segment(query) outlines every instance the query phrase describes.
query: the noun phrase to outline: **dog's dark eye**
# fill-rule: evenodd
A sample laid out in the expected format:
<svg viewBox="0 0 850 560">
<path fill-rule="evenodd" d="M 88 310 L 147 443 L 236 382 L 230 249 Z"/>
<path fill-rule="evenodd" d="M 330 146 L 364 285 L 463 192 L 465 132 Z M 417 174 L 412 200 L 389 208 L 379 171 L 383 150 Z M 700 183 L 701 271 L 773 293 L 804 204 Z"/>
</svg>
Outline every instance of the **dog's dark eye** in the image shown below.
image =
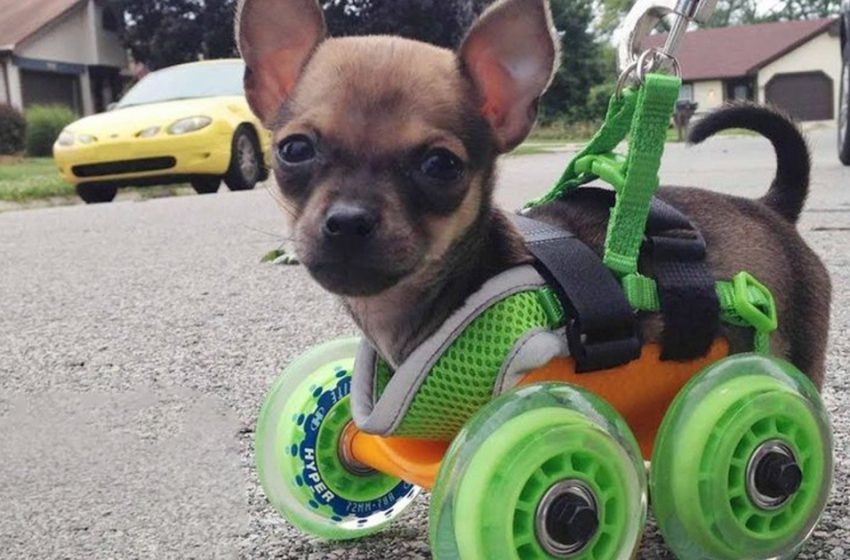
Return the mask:
<svg viewBox="0 0 850 560">
<path fill-rule="evenodd" d="M 458 180 L 463 176 L 464 170 L 464 163 L 460 158 L 448 150 L 441 148 L 436 148 L 426 152 L 420 163 L 419 172 L 426 177 L 431 180 L 443 183 L 450 183 Z"/>
<path fill-rule="evenodd" d="M 278 145 L 278 154 L 281 161 L 286 164 L 291 165 L 296 165 L 305 163 L 314 159 L 316 155 L 316 149 L 311 139 L 303 135 L 295 135 L 285 139 Z"/>
</svg>

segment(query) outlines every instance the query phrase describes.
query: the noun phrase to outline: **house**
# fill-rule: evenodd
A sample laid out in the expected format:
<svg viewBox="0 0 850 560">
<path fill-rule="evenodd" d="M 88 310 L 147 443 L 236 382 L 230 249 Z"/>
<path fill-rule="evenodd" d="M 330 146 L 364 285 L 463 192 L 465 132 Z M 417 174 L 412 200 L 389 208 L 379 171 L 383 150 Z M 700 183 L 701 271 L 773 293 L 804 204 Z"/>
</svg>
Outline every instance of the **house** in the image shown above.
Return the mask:
<svg viewBox="0 0 850 560">
<path fill-rule="evenodd" d="M 20 109 L 39 104 L 64 104 L 82 116 L 102 111 L 121 94 L 123 83 L 121 73 L 128 63 L 126 50 L 122 46 L 119 35 L 123 23 L 121 10 L 114 8 L 114 2 L 105 0 L 0 0 L 0 103 L 8 103 Z"/>
<path fill-rule="evenodd" d="M 801 121 L 835 121 L 838 115 L 842 61 L 841 56 L 839 19 L 819 19 L 815 20 L 770 23 L 693 31 L 686 34 L 678 56 L 683 74 L 682 98 L 699 104 L 698 113 L 703 113 L 731 100 L 748 100 L 778 105 Z M 666 39 L 666 34 L 647 38 L 646 47 L 659 47 Z"/>
</svg>

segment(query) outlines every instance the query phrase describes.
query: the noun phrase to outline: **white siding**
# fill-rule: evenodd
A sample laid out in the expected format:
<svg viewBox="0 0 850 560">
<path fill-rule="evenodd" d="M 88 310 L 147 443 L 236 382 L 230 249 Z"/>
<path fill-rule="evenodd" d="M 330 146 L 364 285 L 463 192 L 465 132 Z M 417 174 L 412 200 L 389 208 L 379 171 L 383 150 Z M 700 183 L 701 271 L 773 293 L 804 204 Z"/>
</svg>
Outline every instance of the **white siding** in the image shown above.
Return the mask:
<svg viewBox="0 0 850 560">
<path fill-rule="evenodd" d="M 702 81 L 694 82 L 694 100 L 698 105 L 697 112 L 700 114 L 708 112 L 722 105 L 724 101 L 724 86 L 722 81 L 717 80 Z"/>
<path fill-rule="evenodd" d="M 779 74 L 818 71 L 822 71 L 833 80 L 834 114 L 838 115 L 839 105 L 841 69 L 840 39 L 825 32 L 765 67 L 758 73 L 758 101 L 764 103 L 766 99 L 766 86 L 775 75 Z"/>
<path fill-rule="evenodd" d="M 96 44 L 96 56 L 97 64 L 102 65 L 123 68 L 127 68 L 127 53 L 122 44 L 118 33 L 104 30 L 103 25 L 103 16 L 104 8 L 96 3 L 89 4 L 93 9 Z"/>
<path fill-rule="evenodd" d="M 90 32 L 90 18 L 87 6 L 81 5 L 66 16 L 41 29 L 37 34 L 26 41 L 15 50 L 17 55 L 26 58 L 44 60 L 55 62 L 89 65 L 95 63 L 94 50 L 95 43 Z M 93 113 L 94 103 L 87 69 L 80 74 L 80 88 L 83 114 L 87 115 Z"/>
<path fill-rule="evenodd" d="M 92 0 L 76 8 L 58 20 L 46 26 L 17 47 L 15 53 L 18 57 L 86 66 L 107 66 L 124 69 L 127 65 L 126 51 L 122 47 L 118 33 L 105 30 L 103 26 L 103 7 Z M 79 75 L 82 94 L 82 108 L 85 114 L 94 112 L 94 102 L 88 70 Z M 16 68 L 12 67 L 15 73 L 10 85 L 12 92 L 13 102 L 18 106 L 22 105 L 20 81 Z"/>
<path fill-rule="evenodd" d="M 70 14 L 40 30 L 37 34 L 20 45 L 16 50 L 16 54 L 21 57 L 46 60 L 58 62 L 81 64 L 94 64 L 94 55 L 89 30 L 87 10 L 82 6 L 73 10 Z"/>
<path fill-rule="evenodd" d="M 118 33 L 105 31 L 103 27 L 103 7 L 90 2 L 75 9 L 69 14 L 44 28 L 17 48 L 15 53 L 21 57 L 87 65 L 101 65 L 122 68 L 127 67 L 127 58 L 119 37 Z"/>
<path fill-rule="evenodd" d="M 21 91 L 20 74 L 18 68 L 14 65 L 10 63 L 7 63 L 8 76 L 9 82 L 9 88 L 11 95 L 10 104 L 19 109 L 23 109 L 23 103 Z"/>
<path fill-rule="evenodd" d="M 8 89 L 9 91 L 9 84 L 7 83 L 8 65 L 5 60 L 0 60 L 0 104 L 8 104 L 9 100 L 7 94 Z"/>
</svg>

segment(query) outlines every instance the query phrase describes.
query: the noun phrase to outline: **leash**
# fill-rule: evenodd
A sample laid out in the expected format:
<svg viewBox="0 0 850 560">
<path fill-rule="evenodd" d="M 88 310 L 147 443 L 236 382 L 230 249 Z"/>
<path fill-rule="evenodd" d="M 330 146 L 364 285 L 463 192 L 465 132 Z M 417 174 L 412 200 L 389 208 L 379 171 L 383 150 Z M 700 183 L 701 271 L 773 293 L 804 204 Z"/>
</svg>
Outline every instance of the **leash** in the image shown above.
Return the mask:
<svg viewBox="0 0 850 560">
<path fill-rule="evenodd" d="M 684 360 L 705 354 L 716 336 L 720 320 L 728 324 L 753 329 L 755 351 L 768 354 L 771 334 L 778 329 L 776 304 L 770 290 L 747 272 L 742 272 L 730 281 L 715 282 L 707 265 L 705 241 L 689 219 L 676 210 L 654 198 L 660 184 L 659 175 L 669 127 L 682 84 L 679 65 L 672 54 L 682 37 L 672 37 L 665 48 L 645 51 L 627 66 L 609 103 L 608 112 L 601 128 L 582 151 L 570 161 L 563 175 L 548 193 L 528 203 L 523 212 L 565 198 L 590 181 L 601 180 L 611 186 L 615 194 L 604 247 L 603 262 L 619 281 L 628 302 L 635 311 L 663 313 L 667 326 L 663 338 L 666 359 Z M 640 273 L 638 263 L 642 254 L 648 254 L 654 265 L 655 279 Z M 614 151 L 624 141 L 629 142 L 626 155 Z M 666 66 L 674 71 L 672 75 L 659 73 Z M 638 44 L 636 36 L 630 35 L 630 44 Z M 649 220 L 655 204 L 655 220 Z"/>
</svg>

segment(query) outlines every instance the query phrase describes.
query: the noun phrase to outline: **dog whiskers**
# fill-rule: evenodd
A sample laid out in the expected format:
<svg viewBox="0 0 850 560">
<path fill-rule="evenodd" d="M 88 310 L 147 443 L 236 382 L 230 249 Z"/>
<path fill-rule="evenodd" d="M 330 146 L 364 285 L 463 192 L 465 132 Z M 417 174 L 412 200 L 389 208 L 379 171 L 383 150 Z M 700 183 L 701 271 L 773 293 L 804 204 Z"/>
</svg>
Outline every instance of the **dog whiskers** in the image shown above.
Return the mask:
<svg viewBox="0 0 850 560">
<path fill-rule="evenodd" d="M 279 190 L 275 188 L 267 187 L 267 192 L 276 203 L 281 210 L 291 218 L 294 220 L 296 217 L 296 213 L 292 206 L 285 200 Z"/>
</svg>

